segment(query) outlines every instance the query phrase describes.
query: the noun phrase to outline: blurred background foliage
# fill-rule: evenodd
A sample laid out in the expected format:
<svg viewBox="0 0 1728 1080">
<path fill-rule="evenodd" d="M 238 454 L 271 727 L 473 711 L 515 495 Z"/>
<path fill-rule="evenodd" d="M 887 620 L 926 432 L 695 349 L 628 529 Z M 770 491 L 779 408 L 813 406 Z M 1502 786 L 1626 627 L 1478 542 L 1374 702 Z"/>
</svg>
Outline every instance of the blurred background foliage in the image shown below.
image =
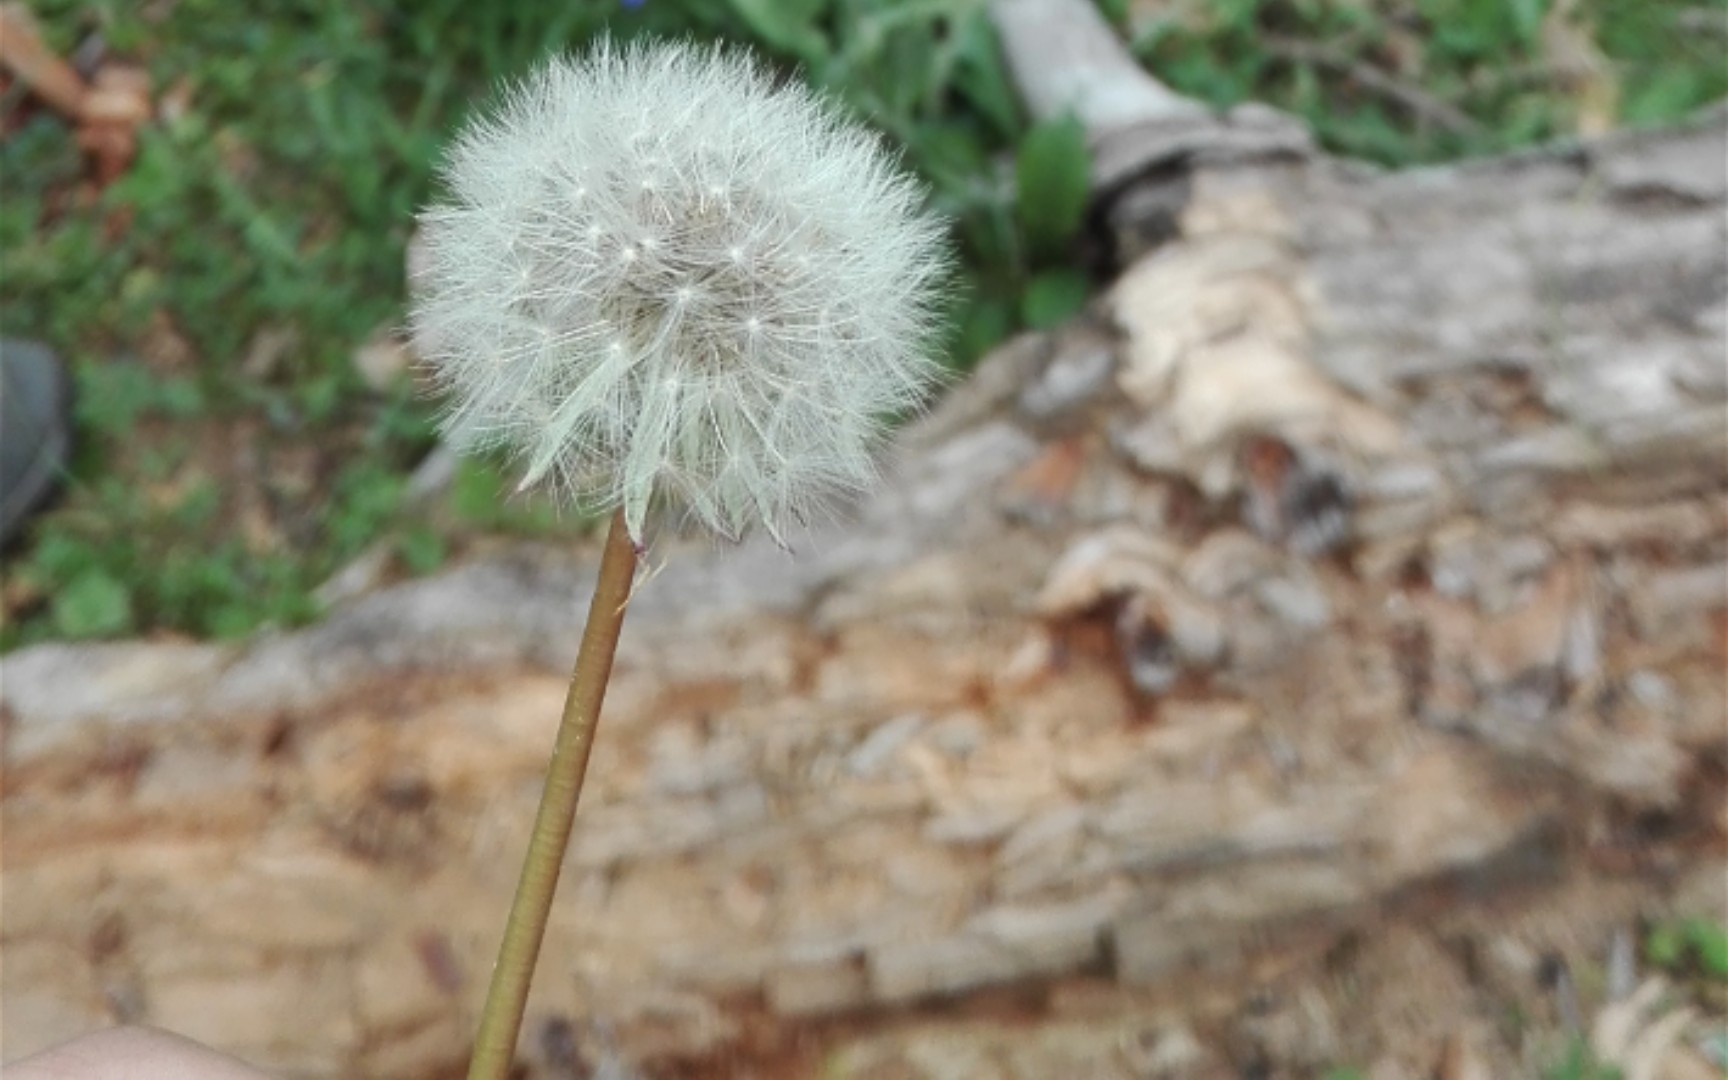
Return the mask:
<svg viewBox="0 0 1728 1080">
<path fill-rule="evenodd" d="M 414 211 L 433 189 L 435 156 L 447 133 L 498 84 L 551 51 L 579 47 L 598 36 L 679 35 L 750 42 L 789 72 L 828 89 L 897 144 L 953 224 L 965 271 L 947 345 L 960 370 L 1013 331 L 1057 323 L 1083 305 L 1092 287 L 1075 247 L 1087 188 L 1084 142 L 1072 121 L 1029 126 L 1008 81 L 983 0 L 559 0 L 382 2 L 378 0 L 41 0 L 32 7 L 47 42 L 64 57 L 126 60 L 148 69 L 156 118 L 141 130 L 138 157 L 107 187 L 93 184 L 72 130 L 15 83 L 3 92 L 0 327 L 50 343 L 71 363 L 77 390 L 77 453 L 64 493 L 8 554 L 0 644 L 150 633 L 222 638 L 305 621 L 343 592 L 435 568 L 454 551 L 587 527 L 580 516 L 508 492 L 499 463 L 464 462 L 440 483 L 432 473 L 435 404 L 419 396 L 391 338 L 403 320 L 404 258 Z M 1500 151 L 1550 138 L 1677 119 L 1728 92 L 1728 4 L 1622 0 L 1099 0 L 1134 52 L 1177 90 L 1220 107 L 1255 98 L 1302 115 L 1329 149 L 1394 166 Z"/>
</svg>

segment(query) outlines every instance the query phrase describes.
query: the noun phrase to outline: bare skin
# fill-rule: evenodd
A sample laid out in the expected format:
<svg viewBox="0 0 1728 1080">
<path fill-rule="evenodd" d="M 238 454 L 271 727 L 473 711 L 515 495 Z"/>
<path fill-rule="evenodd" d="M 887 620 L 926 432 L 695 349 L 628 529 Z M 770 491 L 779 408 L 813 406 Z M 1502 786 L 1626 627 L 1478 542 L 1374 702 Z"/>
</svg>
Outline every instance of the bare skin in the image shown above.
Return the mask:
<svg viewBox="0 0 1728 1080">
<path fill-rule="evenodd" d="M 123 1027 L 109 1029 L 77 1038 L 7 1066 L 6 1080 L 269 1080 L 265 1075 L 240 1062 L 180 1036 L 144 1028 Z"/>
</svg>

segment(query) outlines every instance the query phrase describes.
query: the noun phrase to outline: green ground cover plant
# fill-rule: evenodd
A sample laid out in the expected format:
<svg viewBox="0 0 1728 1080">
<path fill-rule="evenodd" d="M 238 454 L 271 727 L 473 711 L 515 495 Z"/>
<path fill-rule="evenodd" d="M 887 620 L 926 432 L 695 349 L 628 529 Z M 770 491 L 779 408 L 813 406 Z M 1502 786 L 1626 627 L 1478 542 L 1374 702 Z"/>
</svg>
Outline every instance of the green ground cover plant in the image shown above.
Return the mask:
<svg viewBox="0 0 1728 1080">
<path fill-rule="evenodd" d="M 368 381 L 354 365 L 355 350 L 402 325 L 405 256 L 415 210 L 434 192 L 434 150 L 488 89 L 552 50 L 579 48 L 597 36 L 681 35 L 752 43 L 788 73 L 827 88 L 878 128 L 933 187 L 938 208 L 952 220 L 964 264 L 949 337 L 951 364 L 962 370 L 1013 331 L 1058 323 L 1083 305 L 1094 287 L 1075 251 L 1087 180 L 1083 142 L 1072 120 L 1030 126 L 1013 94 L 982 0 L 644 0 L 630 4 L 527 0 L 502 6 L 449 0 L 276 0 L 245 6 L 215 0 L 42 0 L 32 6 L 49 44 L 67 57 L 100 51 L 147 67 L 158 117 L 141 131 L 138 158 L 106 189 L 90 184 L 72 128 L 14 84 L 1 96 L 0 329 L 49 342 L 70 362 L 77 389 L 77 452 L 63 494 L 7 555 L 0 648 L 41 640 L 159 634 L 223 639 L 316 617 L 320 583 L 370 552 L 385 578 L 425 573 L 477 543 L 585 531 L 592 523 L 525 498 L 500 499 L 502 463 L 464 463 L 436 498 L 415 499 L 409 479 L 435 446 L 434 409 L 408 374 Z M 1642 125 L 1672 121 L 1728 92 L 1728 5 L 1582 0 L 1560 13 L 1546 0 L 1279 0 L 1149 4 L 1110 0 L 1100 5 L 1144 60 L 1179 91 L 1220 106 L 1255 97 L 1304 116 L 1327 147 L 1394 166 L 1499 151 L 1574 132 L 1593 116 Z"/>
</svg>

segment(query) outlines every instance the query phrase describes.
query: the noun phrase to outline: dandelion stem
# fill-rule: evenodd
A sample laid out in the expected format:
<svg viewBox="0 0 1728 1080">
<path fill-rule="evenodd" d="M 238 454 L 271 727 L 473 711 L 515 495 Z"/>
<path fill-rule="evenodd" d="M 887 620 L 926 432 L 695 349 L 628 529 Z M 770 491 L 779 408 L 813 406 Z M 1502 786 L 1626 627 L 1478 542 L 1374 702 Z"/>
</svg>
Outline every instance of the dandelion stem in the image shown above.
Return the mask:
<svg viewBox="0 0 1728 1080">
<path fill-rule="evenodd" d="M 478 1029 L 468 1075 L 469 1080 L 503 1080 L 508 1076 L 531 982 L 584 779 L 637 562 L 637 551 L 619 510 L 612 517 L 595 588 L 518 887 L 514 897 Z"/>
</svg>

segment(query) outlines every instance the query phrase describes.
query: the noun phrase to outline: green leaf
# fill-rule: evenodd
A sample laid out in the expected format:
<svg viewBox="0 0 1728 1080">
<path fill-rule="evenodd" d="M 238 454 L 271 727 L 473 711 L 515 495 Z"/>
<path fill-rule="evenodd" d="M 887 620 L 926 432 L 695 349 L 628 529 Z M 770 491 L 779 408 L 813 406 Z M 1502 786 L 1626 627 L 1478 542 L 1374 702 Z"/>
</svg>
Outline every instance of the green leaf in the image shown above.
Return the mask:
<svg viewBox="0 0 1728 1080">
<path fill-rule="evenodd" d="M 931 176 L 934 182 L 964 198 L 979 176 L 986 173 L 989 157 L 976 125 L 955 121 L 936 121 L 918 127 L 915 131 L 916 142 L 913 147 L 922 169 Z"/>
<path fill-rule="evenodd" d="M 397 540 L 397 551 L 403 563 L 410 572 L 417 574 L 425 574 L 437 568 L 444 560 L 446 552 L 443 540 L 429 528 L 415 527 L 404 532 Z"/>
<path fill-rule="evenodd" d="M 731 0 L 733 8 L 745 23 L 770 46 L 797 57 L 813 67 L 820 66 L 830 52 L 827 39 L 816 23 L 825 5 L 825 0 Z"/>
<path fill-rule="evenodd" d="M 1127 26 L 1129 13 L 1127 0 L 1097 0 L 1097 6 L 1106 20 L 1117 27 Z"/>
<path fill-rule="evenodd" d="M 91 568 L 81 573 L 55 595 L 52 608 L 52 617 L 57 631 L 67 638 L 87 638 L 113 635 L 130 628 L 133 616 L 131 598 L 125 586 L 101 569 Z"/>
<path fill-rule="evenodd" d="M 1018 217 L 1035 251 L 1056 254 L 1073 238 L 1081 223 L 1088 202 L 1090 166 L 1083 125 L 1070 116 L 1038 124 L 1029 132 L 1019 148 L 1016 164 L 1017 204 Z"/>
<path fill-rule="evenodd" d="M 345 397 L 342 376 L 335 372 L 322 372 L 306 379 L 299 385 L 299 398 L 309 420 L 318 423 L 331 419 Z"/>
<path fill-rule="evenodd" d="M 214 610 L 207 619 L 207 627 L 211 636 L 221 640 L 233 640 L 243 637 L 259 624 L 259 618 L 244 603 L 237 601 L 232 603 L 224 604 Z"/>
<path fill-rule="evenodd" d="M 1668 970 L 1676 968 L 1683 959 L 1685 942 L 1677 927 L 1669 923 L 1662 923 L 1651 928 L 1646 938 L 1644 951 L 1646 960 L 1652 966 Z"/>
<path fill-rule="evenodd" d="M 1212 6 L 1211 16 L 1218 30 L 1233 30 L 1252 32 L 1255 27 L 1255 22 L 1262 0 L 1217 0 Z"/>
<path fill-rule="evenodd" d="M 992 126 L 999 137 L 1005 140 L 1013 139 L 1022 129 L 1018 98 L 1006 71 L 992 23 L 984 10 L 979 8 L 962 20 L 955 31 L 957 62 L 952 82 L 960 94 Z"/>
<path fill-rule="evenodd" d="M 157 391 L 158 404 L 165 415 L 175 419 L 186 419 L 198 416 L 206 407 L 206 398 L 199 384 L 191 378 L 180 376 L 162 379 Z"/>
<path fill-rule="evenodd" d="M 1675 68 L 1670 70 L 1661 71 L 1636 91 L 1630 94 L 1623 110 L 1623 119 L 1630 124 L 1652 124 L 1670 120 L 1684 115 L 1688 109 L 1702 102 L 1708 94 L 1698 71 L 1685 68 Z"/>
<path fill-rule="evenodd" d="M 1022 315 L 1025 325 L 1035 329 L 1046 329 L 1056 326 L 1080 311 L 1085 306 L 1090 294 L 1090 284 L 1086 277 L 1077 271 L 1064 269 L 1044 272 L 1033 278 L 1022 297 Z"/>
<path fill-rule="evenodd" d="M 1007 337 L 1014 327 L 1014 314 L 1012 305 L 1001 296 L 984 296 L 973 299 L 968 306 L 955 339 L 954 354 L 957 367 L 968 368 L 979 358 Z"/>
<path fill-rule="evenodd" d="M 1728 928 L 1703 918 L 1690 918 L 1683 925 L 1683 931 L 1688 942 L 1696 954 L 1705 973 L 1716 979 L 1728 981 Z"/>
<path fill-rule="evenodd" d="M 482 525 L 492 524 L 499 520 L 504 479 L 498 471 L 479 459 L 470 457 L 460 459 L 450 487 L 449 502 L 452 511 L 460 518 L 470 523 Z"/>
<path fill-rule="evenodd" d="M 1519 44 L 1527 47 L 1535 45 L 1538 41 L 1547 6 L 1546 0 L 1512 0 L 1507 6 Z"/>
<path fill-rule="evenodd" d="M 168 513 L 168 520 L 178 527 L 191 532 L 212 521 L 221 507 L 221 491 L 210 479 L 201 479 L 185 492 Z"/>
<path fill-rule="evenodd" d="M 141 364 L 127 362 L 78 363 L 74 369 L 78 392 L 75 396 L 75 414 L 79 425 L 107 435 L 124 435 L 133 428 L 141 414 L 148 409 L 153 389 L 152 375 Z"/>
<path fill-rule="evenodd" d="M 886 36 L 873 64 L 877 90 L 892 113 L 909 120 L 930 109 L 930 103 L 941 95 L 937 84 L 938 52 L 935 40 L 929 33 L 909 28 Z"/>
<path fill-rule="evenodd" d="M 1621 1073 L 1616 1067 L 1599 1062 L 1588 1043 L 1575 1035 L 1570 1042 L 1563 1060 L 1545 1073 L 1546 1080 L 1621 1080 Z"/>
</svg>

